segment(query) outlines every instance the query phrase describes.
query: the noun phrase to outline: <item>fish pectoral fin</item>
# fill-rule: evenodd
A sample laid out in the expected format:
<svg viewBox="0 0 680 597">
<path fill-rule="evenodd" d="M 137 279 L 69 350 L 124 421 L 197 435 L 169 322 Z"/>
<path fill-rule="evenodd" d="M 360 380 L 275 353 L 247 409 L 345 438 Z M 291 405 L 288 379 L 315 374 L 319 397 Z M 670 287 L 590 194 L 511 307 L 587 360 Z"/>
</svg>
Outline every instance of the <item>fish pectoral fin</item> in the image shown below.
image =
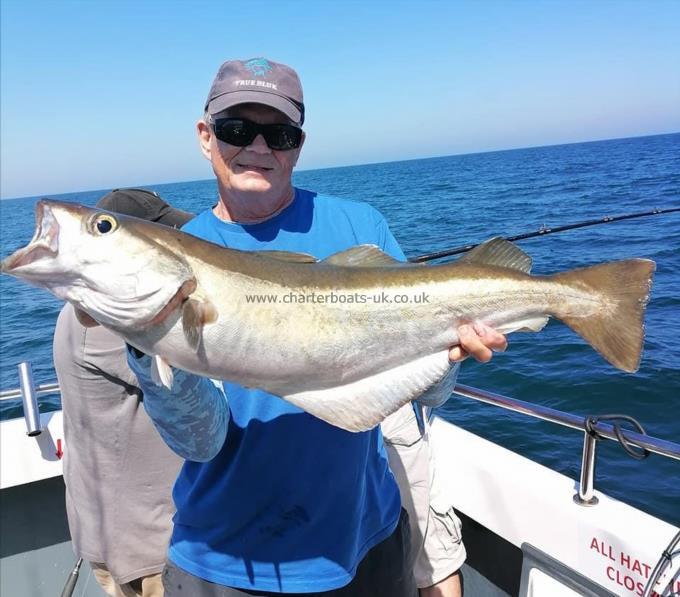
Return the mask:
<svg viewBox="0 0 680 597">
<path fill-rule="evenodd" d="M 450 366 L 447 350 L 429 355 L 360 380 L 343 385 L 321 390 L 315 390 L 282 396 L 286 400 L 330 424 L 351 432 L 359 432 L 371 429 L 408 402 L 418 397 L 429 388 L 440 381 L 449 372 Z"/>
<path fill-rule="evenodd" d="M 410 266 L 421 265 L 398 261 L 383 251 L 375 245 L 364 244 L 333 254 L 322 261 L 323 264 L 351 267 L 368 267 L 392 265 Z"/>
<path fill-rule="evenodd" d="M 203 328 L 206 323 L 214 323 L 218 317 L 218 313 L 215 307 L 210 301 L 191 298 L 184 301 L 182 308 L 182 324 L 185 337 L 192 349 L 196 350 L 201 342 Z"/>
<path fill-rule="evenodd" d="M 167 361 L 162 357 L 156 354 L 152 359 L 150 374 L 152 380 L 157 386 L 161 386 L 171 390 L 173 385 L 174 375 L 172 369 Z"/>
<path fill-rule="evenodd" d="M 287 262 L 302 263 L 315 263 L 319 260 L 317 258 L 309 254 L 275 250 L 264 250 L 262 251 L 252 251 L 253 254 L 263 257 Z"/>
<path fill-rule="evenodd" d="M 524 272 L 525 273 L 530 273 L 532 262 L 531 257 L 514 244 L 500 237 L 494 237 L 479 245 L 471 250 L 457 261 L 458 264 L 472 265 L 488 265 L 508 268 Z"/>
<path fill-rule="evenodd" d="M 507 334 L 515 332 L 537 332 L 542 330 L 548 322 L 550 316 L 537 316 L 537 317 L 514 321 L 495 327 L 495 330 L 503 334 Z"/>
</svg>

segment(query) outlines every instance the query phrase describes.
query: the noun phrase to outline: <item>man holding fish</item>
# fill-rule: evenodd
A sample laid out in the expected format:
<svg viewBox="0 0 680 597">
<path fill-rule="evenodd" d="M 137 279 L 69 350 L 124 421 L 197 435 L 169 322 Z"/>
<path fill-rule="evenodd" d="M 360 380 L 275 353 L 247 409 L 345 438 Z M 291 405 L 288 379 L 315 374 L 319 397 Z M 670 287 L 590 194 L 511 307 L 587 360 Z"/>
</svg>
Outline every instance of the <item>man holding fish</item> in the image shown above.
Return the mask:
<svg viewBox="0 0 680 597">
<path fill-rule="evenodd" d="M 355 434 L 339 430 L 262 391 L 224 382 L 229 421 L 219 419 L 219 429 L 215 430 L 214 404 L 225 400 L 211 383 L 184 379 L 184 374 L 175 370 L 172 393 L 150 383 L 148 356 L 131 362 L 145 391 L 146 403 L 168 443 L 188 460 L 174 489 L 178 510 L 164 581 L 167 595 L 244 595 L 252 591 L 394 597 L 415 595 L 407 517 L 400 513 L 399 491 L 387 463 L 379 428 Z M 367 205 L 321 196 L 294 188 L 290 178 L 304 142 L 302 89 L 295 71 L 283 65 L 262 59 L 223 63 L 210 91 L 204 118 L 197 124 L 200 147 L 217 177 L 219 201 L 184 228 L 190 233 L 225 246 L 247 250 L 289 250 L 324 257 L 359 244 L 373 243 L 399 260 L 405 259 L 382 217 Z M 429 452 L 420 438 L 413 408 L 409 404 L 386 422 L 394 432 L 390 449 L 393 460 L 403 450 L 407 460 L 396 467 L 421 477 L 421 494 L 417 498 L 421 521 L 413 530 L 421 537 L 427 530 L 438 543 L 448 531 L 429 520 Z M 422 565 L 419 575 L 432 595 L 455 595 L 460 593 L 459 578 L 453 574 L 463 561 L 464 551 L 453 531 L 449 556 Z M 469 353 L 479 360 L 490 360 L 492 351 L 505 349 L 505 337 L 479 325 L 476 330 L 468 326 L 459 329 L 460 345 L 451 348 L 451 361 L 461 360 Z M 203 446 L 190 428 L 206 429 Z M 193 396 L 181 395 L 187 383 Z M 448 389 L 456 374 L 449 375 Z"/>
<path fill-rule="evenodd" d="M 434 406 L 448 395 L 456 369 L 451 365 L 469 354 L 484 362 L 507 345 L 503 333 L 540 330 L 552 315 L 567 324 L 614 366 L 632 373 L 639 365 L 643 339 L 643 319 L 655 263 L 644 259 L 628 259 L 546 276 L 530 276 L 531 258 L 503 239 L 488 240 L 455 263 L 424 267 L 407 264 L 383 218 L 370 206 L 293 188 L 290 177 L 304 141 L 304 106 L 299 78 L 290 67 L 261 59 L 225 62 L 215 78 L 197 128 L 201 149 L 216 174 L 219 200 L 183 228 L 188 234 L 127 217 L 54 201 L 37 202 L 37 232 L 29 245 L 3 260 L 1 270 L 47 289 L 78 307 L 84 321 L 91 319 L 121 335 L 131 347 L 129 360 L 143 390 L 145 407 L 167 444 L 186 460 L 173 491 L 177 511 L 163 582 L 168 595 L 266 595 L 275 593 L 397 597 L 417 594 L 409 556 L 409 525 L 377 425 L 412 400 Z M 427 302 L 387 300 L 335 304 L 326 297 L 343 292 L 370 297 L 427 296 Z M 423 591 L 432 595 L 458 590 L 456 579 Z M 325 298 L 323 302 L 285 303 L 291 293 Z"/>
</svg>

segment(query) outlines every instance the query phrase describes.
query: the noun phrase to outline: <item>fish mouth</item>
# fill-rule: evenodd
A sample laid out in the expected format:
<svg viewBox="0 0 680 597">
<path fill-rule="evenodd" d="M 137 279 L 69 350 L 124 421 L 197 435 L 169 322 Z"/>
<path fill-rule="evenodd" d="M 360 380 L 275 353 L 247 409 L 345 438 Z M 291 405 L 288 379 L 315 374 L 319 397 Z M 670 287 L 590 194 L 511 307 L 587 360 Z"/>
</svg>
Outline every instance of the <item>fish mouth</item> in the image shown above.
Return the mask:
<svg viewBox="0 0 680 597">
<path fill-rule="evenodd" d="M 13 253 L 0 263 L 0 273 L 21 274 L 20 270 L 46 257 L 52 259 L 58 257 L 59 235 L 59 223 L 47 201 L 41 200 L 36 203 L 35 215 L 36 219 L 36 229 L 34 235 L 29 244 Z"/>
</svg>

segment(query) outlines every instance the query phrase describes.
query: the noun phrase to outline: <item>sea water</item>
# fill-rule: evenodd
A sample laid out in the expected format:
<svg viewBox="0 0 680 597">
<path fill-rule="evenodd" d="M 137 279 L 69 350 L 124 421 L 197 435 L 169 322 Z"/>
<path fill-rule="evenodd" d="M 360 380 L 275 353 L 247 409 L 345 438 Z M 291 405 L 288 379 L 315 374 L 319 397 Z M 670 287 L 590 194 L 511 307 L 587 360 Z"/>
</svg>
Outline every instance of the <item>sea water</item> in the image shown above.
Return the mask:
<svg viewBox="0 0 680 597">
<path fill-rule="evenodd" d="M 485 239 L 620 214 L 680 206 L 680 134 L 658 136 L 434 158 L 300 172 L 293 175 L 296 185 L 318 192 L 367 201 L 382 212 L 409 257 Z M 635 417 L 650 435 L 680 443 L 680 213 L 676 212 L 560 233 L 521 242 L 520 246 L 533 257 L 533 273 L 544 274 L 616 259 L 642 256 L 656 261 L 657 269 L 646 317 L 646 338 L 640 371 L 629 375 L 613 368 L 562 323 L 552 321 L 540 334 L 512 334 L 507 352 L 495 356 L 490 364 L 463 363 L 459 382 L 579 415 L 622 413 Z M 576 479 L 580 469 L 582 433 L 454 396 L 438 413 L 458 425 Z M 1 275 L 0 389 L 17 388 L 16 363 L 30 359 L 38 384 L 56 380 L 52 363 L 52 334 L 61 303 L 50 294 Z M 632 459 L 614 442 L 598 443 L 596 488 L 679 526 L 680 522 L 680 462 L 654 455 L 641 462 Z M 34 197 L 0 201 L 0 227 L 3 257 L 28 242 L 34 232 Z M 148 186 L 177 207 L 196 212 L 213 205 L 218 198 L 214 180 Z M 106 190 L 51 196 L 57 199 L 93 205 Z M 0 417 L 20 416 L 21 406 L 15 402 L 1 402 Z M 42 411 L 58 409 L 58 395 L 41 398 Z M 456 455 L 451 453 L 447 466 L 456 467 Z"/>
</svg>

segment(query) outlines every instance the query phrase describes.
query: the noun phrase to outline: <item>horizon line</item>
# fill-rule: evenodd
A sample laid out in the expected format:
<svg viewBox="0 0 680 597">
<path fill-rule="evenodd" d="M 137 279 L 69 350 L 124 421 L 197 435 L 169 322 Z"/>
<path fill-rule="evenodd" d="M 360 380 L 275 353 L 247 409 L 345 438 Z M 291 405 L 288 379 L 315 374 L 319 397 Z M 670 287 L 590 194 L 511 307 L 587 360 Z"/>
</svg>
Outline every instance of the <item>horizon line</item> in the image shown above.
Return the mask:
<svg viewBox="0 0 680 597">
<path fill-rule="evenodd" d="M 298 173 L 316 172 L 324 170 L 370 166 L 393 163 L 404 163 L 408 162 L 451 157 L 480 155 L 494 153 L 555 147 L 623 140 L 662 136 L 679 135 L 680 131 L 667 132 L 601 139 L 594 139 L 582 141 L 574 141 L 536 146 L 520 146 L 469 152 L 427 156 L 412 158 L 331 166 L 318 167 L 301 170 L 295 170 L 293 174 Z M 115 188 L 152 188 L 156 186 L 210 181 L 214 178 L 201 179 L 179 180 L 146 184 L 131 184 Z M 50 196 L 58 197 L 62 195 L 103 191 L 108 192 L 112 189 L 93 189 L 61 192 Z M 29 195 L 9 197 L 0 196 L 0 201 L 31 199 L 48 196 L 41 194 L 36 195 Z"/>
</svg>

